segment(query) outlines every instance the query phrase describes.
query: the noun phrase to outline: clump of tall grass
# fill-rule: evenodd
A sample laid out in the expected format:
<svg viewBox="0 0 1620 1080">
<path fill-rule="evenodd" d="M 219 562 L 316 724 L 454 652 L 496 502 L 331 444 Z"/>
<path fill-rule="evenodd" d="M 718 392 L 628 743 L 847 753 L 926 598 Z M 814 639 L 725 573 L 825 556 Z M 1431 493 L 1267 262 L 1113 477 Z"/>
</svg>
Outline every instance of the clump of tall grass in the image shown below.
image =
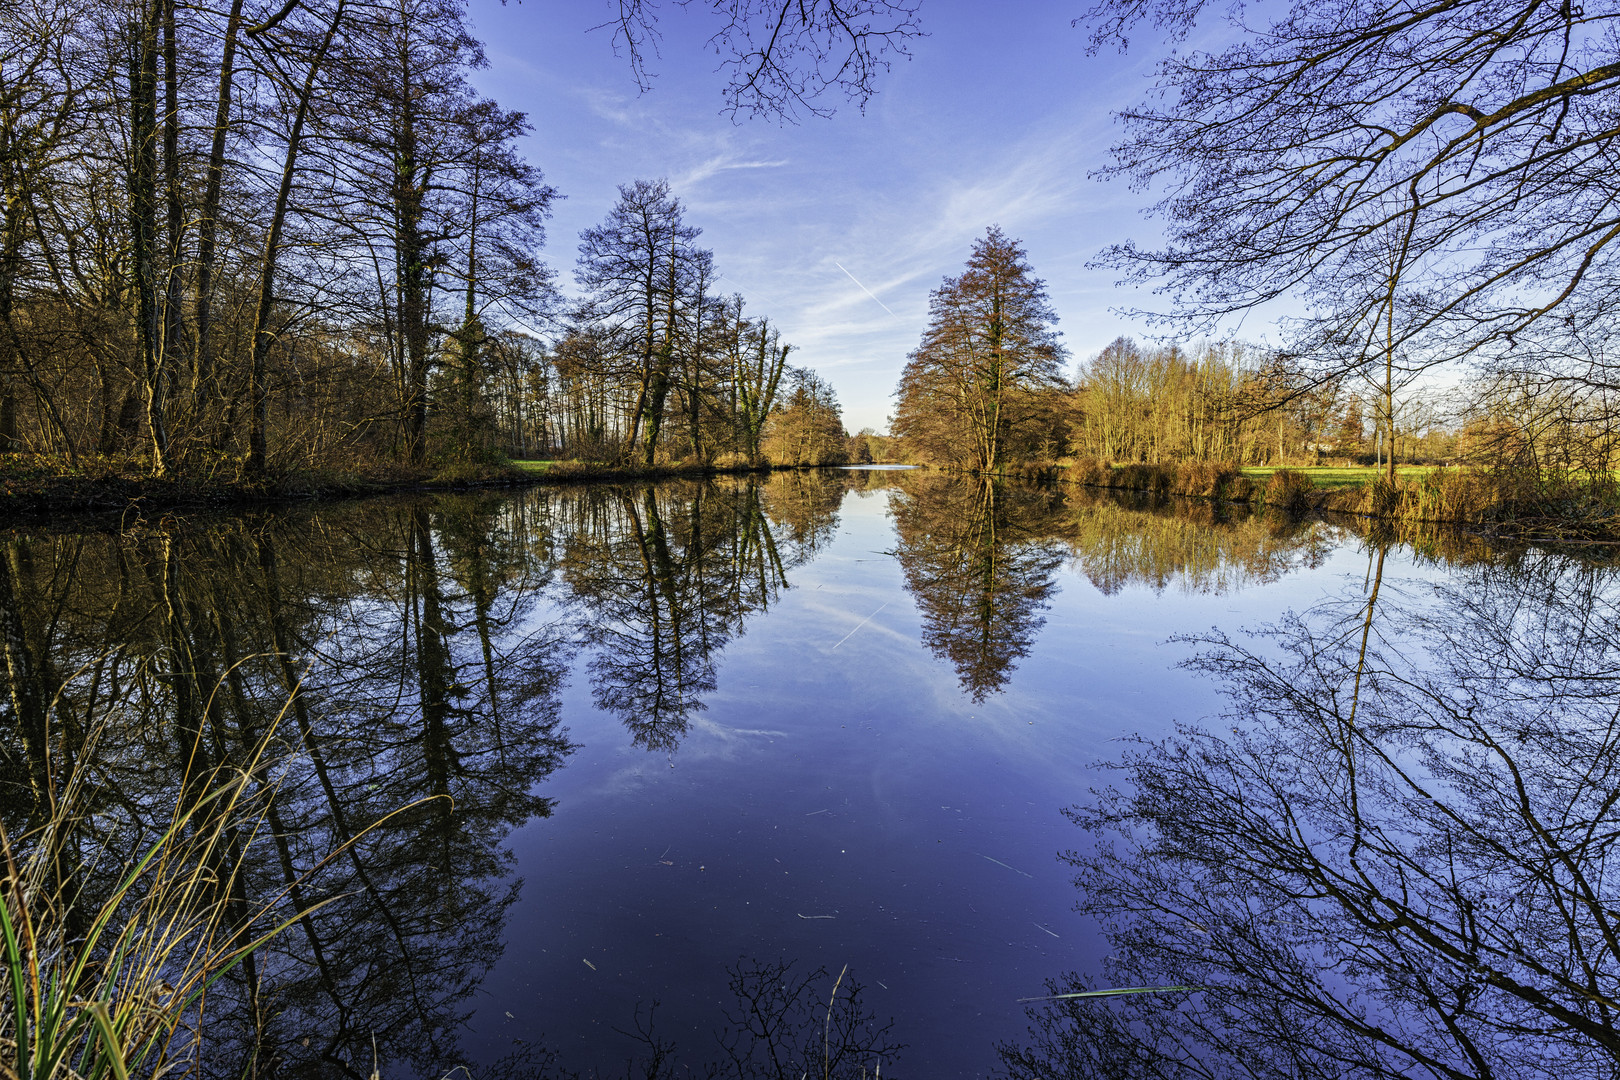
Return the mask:
<svg viewBox="0 0 1620 1080">
<path fill-rule="evenodd" d="M 1157 496 L 1166 496 L 1172 493 L 1174 474 L 1174 467 L 1147 463 L 1130 463 L 1117 466 L 1111 471 L 1109 486 L 1143 492 Z"/>
<path fill-rule="evenodd" d="M 167 1063 L 171 1045 L 211 984 L 256 945 L 225 913 L 235 872 L 224 859 L 231 827 L 249 789 L 245 775 L 215 783 L 195 804 L 177 811 L 165 831 L 133 861 L 110 869 L 113 883 L 105 895 L 92 900 L 86 879 L 108 869 L 97 863 L 63 869 L 71 833 L 79 828 L 80 779 L 74 778 L 39 826 L 14 842 L 0 829 L 3 880 L 0 885 L 0 975 L 6 982 L 0 994 L 6 1005 L 0 1022 L 0 1071 L 23 1080 L 46 1080 L 66 1076 L 119 1078 L 156 1073 Z"/>
<path fill-rule="evenodd" d="M 236 886 L 246 853 L 259 831 L 275 782 L 266 775 L 265 741 L 250 762 L 193 777 L 161 833 L 131 859 L 119 861 L 105 836 L 88 856 L 75 854 L 88 829 L 88 793 L 98 739 L 94 732 L 74 756 L 75 767 L 60 787 L 46 783 L 35 825 L 14 839 L 0 826 L 0 1058 L 0 1075 L 26 1080 L 155 1076 L 176 1066 L 176 1040 L 184 1053 L 194 1050 L 203 1001 L 210 986 L 297 917 L 284 912 L 284 892 L 246 909 Z"/>
<path fill-rule="evenodd" d="M 253 752 L 233 764 L 191 771 L 161 832 L 127 859 L 113 849 L 119 835 L 92 814 L 100 725 L 77 747 L 66 779 L 53 780 L 55 754 L 47 761 L 31 822 L 15 838 L 0 828 L 0 1076 L 8 1080 L 123 1080 L 181 1071 L 201 1050 L 202 1013 L 209 988 L 273 937 L 321 905 L 295 910 L 291 892 L 343 850 L 333 851 L 277 892 L 250 904 L 239 879 L 257 842 L 267 833 L 266 817 L 276 792 L 274 723 Z"/>
<path fill-rule="evenodd" d="M 1044 483 L 1053 480 L 1059 473 L 1059 465 L 1055 460 L 1048 458 L 1024 460 L 1004 470 L 1004 474 L 1033 482 Z"/>
<path fill-rule="evenodd" d="M 1176 466 L 1175 493 L 1179 494 L 1235 501 L 1246 501 L 1253 495 L 1253 483 L 1236 464 L 1222 462 L 1192 462 Z"/>
<path fill-rule="evenodd" d="M 1553 523 L 1564 529 L 1611 529 L 1620 509 L 1612 477 L 1560 472 L 1545 473 L 1530 469 L 1444 468 L 1433 470 L 1415 478 L 1401 477 L 1393 481 L 1383 476 L 1357 489 L 1352 489 L 1337 500 L 1334 508 L 1405 524 L 1442 523 L 1465 525 L 1526 526 Z"/>
<path fill-rule="evenodd" d="M 1107 487 L 1111 471 L 1109 463 L 1104 460 L 1093 458 L 1073 459 L 1066 462 L 1066 478 L 1072 483 L 1097 487 Z"/>
<path fill-rule="evenodd" d="M 1308 474 L 1290 469 L 1277 469 L 1268 478 L 1261 497 L 1264 503 L 1293 515 L 1301 514 L 1314 506 L 1315 485 Z"/>
</svg>

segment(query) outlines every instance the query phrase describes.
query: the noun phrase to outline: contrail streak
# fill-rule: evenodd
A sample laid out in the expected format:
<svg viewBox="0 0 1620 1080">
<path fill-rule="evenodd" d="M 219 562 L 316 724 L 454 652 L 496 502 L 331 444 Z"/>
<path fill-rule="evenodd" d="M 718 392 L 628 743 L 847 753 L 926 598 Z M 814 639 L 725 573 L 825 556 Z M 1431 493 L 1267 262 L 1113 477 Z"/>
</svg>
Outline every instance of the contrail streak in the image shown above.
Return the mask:
<svg viewBox="0 0 1620 1080">
<path fill-rule="evenodd" d="M 835 650 L 850 638 L 860 629 L 868 623 L 888 605 L 889 601 L 888 600 L 847 634 L 836 644 L 829 651 Z"/>
<path fill-rule="evenodd" d="M 898 316 L 890 309 L 874 294 L 851 273 L 839 263 L 835 259 L 835 265 L 871 298 L 881 307 L 894 318 L 898 319 Z"/>
</svg>

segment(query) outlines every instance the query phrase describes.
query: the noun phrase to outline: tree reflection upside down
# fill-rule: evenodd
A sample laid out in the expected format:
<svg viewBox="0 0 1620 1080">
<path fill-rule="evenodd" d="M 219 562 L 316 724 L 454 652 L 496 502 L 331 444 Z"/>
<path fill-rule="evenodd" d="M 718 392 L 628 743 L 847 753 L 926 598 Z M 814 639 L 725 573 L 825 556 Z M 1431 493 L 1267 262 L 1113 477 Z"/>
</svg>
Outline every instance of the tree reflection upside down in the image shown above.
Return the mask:
<svg viewBox="0 0 1620 1080">
<path fill-rule="evenodd" d="M 1029 1045 L 1000 1048 L 1008 1077 L 1611 1077 L 1620 1073 L 1620 860 L 1620 651 L 1620 582 L 1614 572 L 1534 553 L 1511 570 L 1480 566 L 1445 586 L 1383 582 L 1381 553 L 1364 589 L 1287 618 L 1245 643 L 1212 633 L 1191 666 L 1220 681 L 1231 707 L 1212 728 L 1186 727 L 1171 741 L 1143 745 L 1117 765 L 1127 782 L 1066 813 L 1092 836 L 1087 848 L 1064 855 L 1077 871 L 1080 910 L 1098 920 L 1113 952 L 1100 975 L 1051 982 L 1051 994 L 1103 986 L 1197 987 L 1192 991 L 1059 1001 L 1032 1009 Z"/>
</svg>

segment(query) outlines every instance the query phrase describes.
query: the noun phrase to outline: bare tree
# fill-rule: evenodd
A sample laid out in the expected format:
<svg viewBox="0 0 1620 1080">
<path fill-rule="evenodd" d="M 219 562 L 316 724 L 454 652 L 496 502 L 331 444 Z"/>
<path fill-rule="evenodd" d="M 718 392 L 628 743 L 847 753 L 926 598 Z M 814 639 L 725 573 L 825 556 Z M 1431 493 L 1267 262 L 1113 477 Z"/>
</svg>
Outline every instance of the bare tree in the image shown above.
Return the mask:
<svg viewBox="0 0 1620 1080">
<path fill-rule="evenodd" d="M 975 244 L 963 275 L 946 280 L 931 296 L 929 325 L 901 375 L 894 427 L 896 434 L 916 442 L 924 456 L 978 471 L 994 472 L 1004 464 L 1006 452 L 1017 439 L 1027 440 L 1041 424 L 1039 391 L 1061 385 L 1063 350 L 1043 282 L 1034 276 L 1021 245 L 994 226 Z"/>
<path fill-rule="evenodd" d="M 1168 221 L 1165 246 L 1154 251 L 1121 244 L 1104 256 L 1139 279 L 1165 281 L 1176 305 L 1170 315 L 1205 327 L 1283 296 L 1303 296 L 1312 307 L 1296 351 L 1319 349 L 1342 367 L 1405 352 L 1408 366 L 1466 357 L 1497 363 L 1551 364 L 1561 340 L 1611 321 L 1620 290 L 1613 253 L 1620 234 L 1620 187 L 1614 156 L 1620 121 L 1614 101 L 1620 78 L 1612 47 L 1620 6 L 1485 0 L 1412 6 L 1381 0 L 1295 3 L 1254 29 L 1232 8 L 1233 43 L 1216 51 L 1185 50 L 1161 60 L 1153 99 L 1123 113 L 1125 137 L 1104 172 L 1163 192 L 1155 209 Z M 1204 0 L 1099 0 L 1084 16 L 1094 27 L 1093 46 L 1124 41 L 1133 27 L 1147 22 L 1179 40 L 1205 10 Z M 1568 377 L 1613 381 L 1613 371 L 1588 367 Z M 1397 291 L 1405 291 L 1405 311 L 1397 315 Z"/>
<path fill-rule="evenodd" d="M 631 408 L 626 450 L 640 448 L 645 464 L 653 462 L 666 401 L 673 382 L 678 310 L 685 302 L 685 285 L 694 261 L 708 257 L 693 245 L 701 230 L 683 223 L 683 208 L 665 180 L 640 181 L 619 188 L 620 198 L 602 224 L 582 232 L 577 275 L 581 286 L 588 291 L 587 318 L 601 326 L 631 360 L 635 399 Z"/>
<path fill-rule="evenodd" d="M 709 0 L 704 4 L 722 24 L 707 44 L 722 60 L 720 66 L 728 81 L 723 93 L 727 114 L 794 119 L 800 112 L 823 118 L 834 110 L 820 101 L 835 89 L 862 109 L 876 90 L 877 79 L 891 67 L 893 55 L 909 59 L 908 42 L 921 34 L 918 0 Z M 656 75 L 647 66 L 648 54 L 659 54 L 658 0 L 619 0 L 617 18 L 599 28 L 612 28 L 615 48 L 624 50 L 639 88 L 649 90 Z"/>
</svg>

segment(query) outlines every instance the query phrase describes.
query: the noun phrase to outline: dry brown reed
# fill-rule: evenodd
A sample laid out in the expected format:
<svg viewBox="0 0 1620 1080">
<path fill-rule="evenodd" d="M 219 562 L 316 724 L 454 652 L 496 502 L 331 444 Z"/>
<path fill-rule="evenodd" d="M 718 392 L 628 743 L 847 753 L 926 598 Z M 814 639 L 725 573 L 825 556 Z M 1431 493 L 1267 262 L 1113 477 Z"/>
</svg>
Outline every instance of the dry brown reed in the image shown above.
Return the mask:
<svg viewBox="0 0 1620 1080">
<path fill-rule="evenodd" d="M 1261 498 L 1266 505 L 1280 509 L 1290 514 L 1299 514 L 1311 509 L 1316 503 L 1317 489 L 1308 474 L 1291 469 L 1277 469 L 1268 478 Z"/>
<path fill-rule="evenodd" d="M 1253 485 L 1235 464 L 1217 462 L 1192 462 L 1176 464 L 1132 463 L 1115 466 L 1099 459 L 1079 459 L 1068 464 L 1064 478 L 1072 483 L 1122 490 L 1142 491 L 1157 496 L 1173 495 L 1243 501 L 1252 497 Z"/>
</svg>

